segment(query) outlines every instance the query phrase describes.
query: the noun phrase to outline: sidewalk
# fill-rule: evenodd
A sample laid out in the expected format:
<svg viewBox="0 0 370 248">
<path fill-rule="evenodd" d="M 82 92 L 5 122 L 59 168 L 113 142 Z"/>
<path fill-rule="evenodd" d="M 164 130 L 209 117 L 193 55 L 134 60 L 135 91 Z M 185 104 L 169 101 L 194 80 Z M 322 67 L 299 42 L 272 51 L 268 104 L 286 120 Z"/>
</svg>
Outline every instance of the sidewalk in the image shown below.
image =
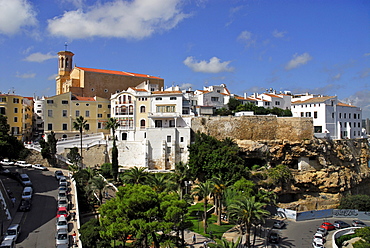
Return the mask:
<svg viewBox="0 0 370 248">
<path fill-rule="evenodd" d="M 214 242 L 208 238 L 201 235 L 197 233 L 193 232 L 189 230 L 185 230 L 184 234 L 184 238 L 187 245 L 186 246 L 186 247 L 197 248 L 204 247 L 204 242 Z M 193 238 L 194 234 L 196 238 L 196 240 L 193 244 Z"/>
</svg>

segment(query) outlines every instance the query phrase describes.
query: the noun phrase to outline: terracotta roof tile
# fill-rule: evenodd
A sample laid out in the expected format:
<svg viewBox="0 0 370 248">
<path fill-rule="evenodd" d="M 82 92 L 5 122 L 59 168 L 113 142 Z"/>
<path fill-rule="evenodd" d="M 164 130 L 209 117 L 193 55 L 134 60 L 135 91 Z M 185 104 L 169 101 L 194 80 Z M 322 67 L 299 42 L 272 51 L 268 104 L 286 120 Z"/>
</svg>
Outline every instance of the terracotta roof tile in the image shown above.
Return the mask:
<svg viewBox="0 0 370 248">
<path fill-rule="evenodd" d="M 81 67 L 75 67 L 75 68 L 86 71 L 93 72 L 101 73 L 112 74 L 126 76 L 141 77 L 146 78 L 159 79 L 163 79 L 161 78 L 144 74 L 135 73 L 131 73 L 122 71 L 116 71 L 112 70 L 98 69 L 89 68 Z"/>
</svg>

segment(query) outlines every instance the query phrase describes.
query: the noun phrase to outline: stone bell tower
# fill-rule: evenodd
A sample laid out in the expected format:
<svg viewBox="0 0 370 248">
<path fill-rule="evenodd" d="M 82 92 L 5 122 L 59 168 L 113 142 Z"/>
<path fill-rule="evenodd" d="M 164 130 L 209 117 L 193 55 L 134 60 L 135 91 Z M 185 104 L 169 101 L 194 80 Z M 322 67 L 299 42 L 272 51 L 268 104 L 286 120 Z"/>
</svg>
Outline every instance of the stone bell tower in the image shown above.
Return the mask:
<svg viewBox="0 0 370 248">
<path fill-rule="evenodd" d="M 72 67 L 73 58 L 74 54 L 72 52 L 68 51 L 64 50 L 66 51 L 62 51 L 58 52 L 58 75 L 56 78 L 56 94 L 58 95 L 64 93 L 63 89 L 63 85 L 66 81 L 70 79 L 69 77 L 71 72 L 73 68 Z"/>
</svg>

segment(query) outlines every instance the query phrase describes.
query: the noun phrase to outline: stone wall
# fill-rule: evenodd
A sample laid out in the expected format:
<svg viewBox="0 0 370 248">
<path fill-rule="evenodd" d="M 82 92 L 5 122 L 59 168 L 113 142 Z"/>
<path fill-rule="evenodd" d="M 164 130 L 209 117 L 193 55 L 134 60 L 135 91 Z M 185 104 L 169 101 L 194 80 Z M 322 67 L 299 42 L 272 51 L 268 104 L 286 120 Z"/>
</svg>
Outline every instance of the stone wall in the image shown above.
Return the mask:
<svg viewBox="0 0 370 248">
<path fill-rule="evenodd" d="M 216 117 L 196 117 L 192 119 L 191 126 L 194 132 L 200 131 L 219 139 L 224 139 L 228 137 L 233 139 L 258 141 L 259 140 L 280 140 L 299 141 L 313 138 L 313 123 L 312 118 L 284 117 L 270 116 L 242 116 L 238 117 L 232 116 L 224 117 L 218 116 Z"/>
</svg>

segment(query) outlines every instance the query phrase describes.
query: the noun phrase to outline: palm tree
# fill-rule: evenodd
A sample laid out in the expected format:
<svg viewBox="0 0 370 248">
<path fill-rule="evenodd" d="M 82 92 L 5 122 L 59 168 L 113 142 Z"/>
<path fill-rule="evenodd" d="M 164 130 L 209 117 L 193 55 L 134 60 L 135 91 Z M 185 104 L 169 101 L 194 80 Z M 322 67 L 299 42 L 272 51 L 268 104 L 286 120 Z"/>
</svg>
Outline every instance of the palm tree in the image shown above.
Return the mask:
<svg viewBox="0 0 370 248">
<path fill-rule="evenodd" d="M 81 160 L 81 164 L 83 164 L 82 147 L 82 134 L 84 130 L 88 131 L 89 129 L 89 124 L 87 124 L 87 120 L 85 120 L 83 116 L 80 116 L 75 119 L 77 120 L 73 122 L 73 129 L 78 130 L 80 134 L 80 150 Z"/>
<path fill-rule="evenodd" d="M 115 132 L 118 127 L 119 127 L 119 123 L 117 119 L 111 117 L 106 124 L 106 129 L 110 129 L 112 131 L 113 139 L 112 158 L 112 174 L 115 181 L 117 181 L 118 169 L 118 150 L 116 146 L 116 139 Z"/>
<path fill-rule="evenodd" d="M 174 181 L 177 186 L 177 190 L 180 198 L 180 201 L 183 197 L 183 189 L 185 182 L 188 177 L 188 169 L 187 165 L 186 165 L 181 162 L 175 164 L 175 169 L 173 173 L 171 175 L 171 179 Z"/>
<path fill-rule="evenodd" d="M 89 189 L 90 189 L 92 193 L 97 193 L 100 205 L 101 203 L 102 205 L 103 197 L 103 193 L 109 186 L 107 182 L 100 176 L 95 176 L 89 180 Z"/>
<path fill-rule="evenodd" d="M 168 185 L 167 175 L 165 174 L 160 174 L 157 173 L 153 174 L 148 174 L 147 181 L 149 186 L 153 188 L 153 190 L 157 192 L 157 193 L 164 192 L 168 190 Z"/>
<path fill-rule="evenodd" d="M 193 190 L 193 195 L 198 197 L 198 199 L 200 198 L 204 199 L 204 211 L 203 215 L 204 225 L 204 233 L 207 233 L 207 208 L 209 197 L 213 190 L 213 185 L 211 181 L 207 180 L 206 182 L 202 183 L 202 182 L 197 185 Z"/>
<path fill-rule="evenodd" d="M 218 248 L 237 248 L 239 246 L 240 242 L 240 236 L 234 244 L 234 241 L 228 241 L 225 239 L 219 240 L 221 239 L 216 239 L 216 244 L 212 244 L 208 245 L 211 247 Z"/>
<path fill-rule="evenodd" d="M 242 232 L 244 225 L 246 229 L 246 243 L 245 245 L 249 248 L 251 247 L 250 240 L 251 228 L 253 223 L 257 221 L 264 221 L 264 217 L 270 213 L 263 208 L 266 204 L 259 202 L 255 201 L 255 197 L 254 196 L 250 197 L 244 197 L 237 200 L 229 206 L 228 210 L 230 213 L 230 217 L 240 221 L 240 227 Z"/>
<path fill-rule="evenodd" d="M 138 168 L 136 166 L 125 172 L 125 176 L 124 174 L 123 179 L 128 181 L 134 184 L 140 184 L 144 183 L 148 176 L 147 172 L 145 172 L 145 167 L 142 167 Z"/>
<path fill-rule="evenodd" d="M 222 200 L 224 191 L 226 188 L 227 187 L 225 183 L 223 183 L 221 178 L 217 177 L 215 177 L 210 180 L 212 181 L 214 186 L 213 191 L 214 196 L 215 200 L 215 206 L 217 218 L 217 225 L 221 225 L 222 204 Z"/>
</svg>

